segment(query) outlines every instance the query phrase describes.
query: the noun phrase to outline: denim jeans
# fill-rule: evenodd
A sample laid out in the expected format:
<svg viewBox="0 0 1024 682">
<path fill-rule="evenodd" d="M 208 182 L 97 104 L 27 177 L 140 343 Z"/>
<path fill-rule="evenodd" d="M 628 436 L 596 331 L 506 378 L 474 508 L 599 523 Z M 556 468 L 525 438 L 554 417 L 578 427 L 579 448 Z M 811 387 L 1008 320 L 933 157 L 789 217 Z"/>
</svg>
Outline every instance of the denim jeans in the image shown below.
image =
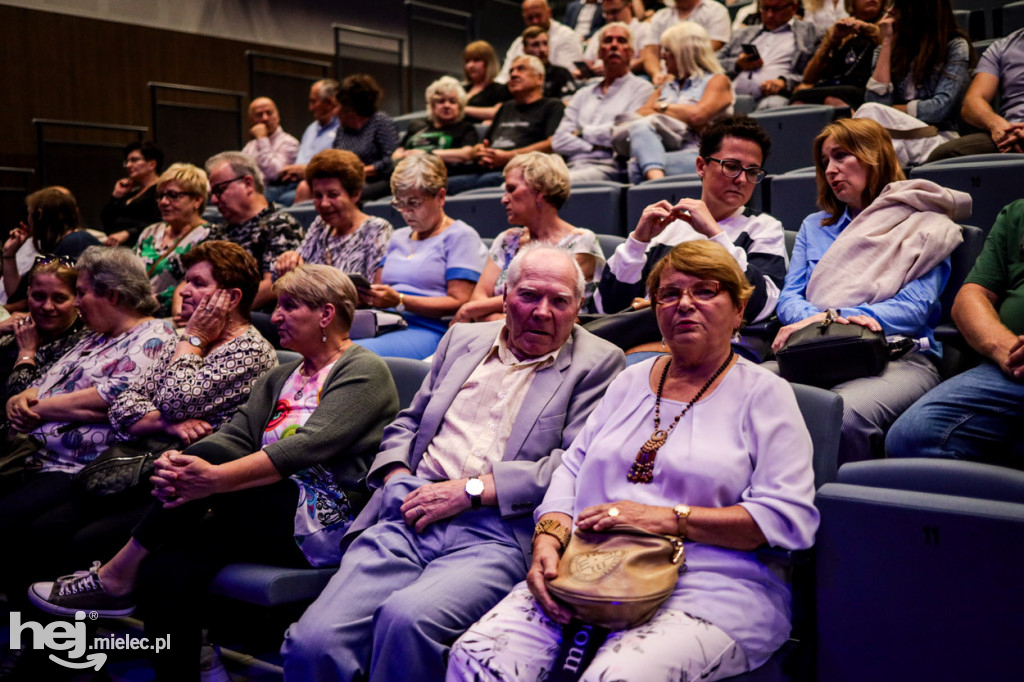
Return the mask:
<svg viewBox="0 0 1024 682">
<path fill-rule="evenodd" d="M 631 152 L 635 159 L 635 165 L 631 160 L 629 169 L 630 179 L 634 184 L 642 182 L 649 170 L 662 170 L 667 175 L 683 174 L 696 172 L 695 164 L 698 153 L 696 149 L 683 149 L 667 153 L 651 122 L 642 118 L 630 127 L 630 142 Z"/>
<path fill-rule="evenodd" d="M 1004 375 L 994 363 L 986 363 L 946 380 L 923 396 L 894 423 L 886 439 L 886 454 L 890 457 L 940 457 L 989 462 L 1021 468 L 1024 463 L 1024 382 L 1013 381 Z"/>
</svg>

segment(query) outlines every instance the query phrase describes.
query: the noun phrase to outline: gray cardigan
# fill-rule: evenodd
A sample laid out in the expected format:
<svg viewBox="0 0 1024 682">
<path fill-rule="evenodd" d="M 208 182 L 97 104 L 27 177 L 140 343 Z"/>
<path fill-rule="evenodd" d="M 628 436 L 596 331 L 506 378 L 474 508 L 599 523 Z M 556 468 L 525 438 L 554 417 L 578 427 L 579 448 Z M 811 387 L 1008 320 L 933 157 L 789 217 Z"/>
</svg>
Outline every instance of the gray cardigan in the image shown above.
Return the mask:
<svg viewBox="0 0 1024 682">
<path fill-rule="evenodd" d="M 328 376 L 321 393 L 319 405 L 305 424 L 291 436 L 262 448 L 262 438 L 285 382 L 302 360 L 282 365 L 263 376 L 254 386 L 247 402 L 218 431 L 185 449 L 184 453 L 218 461 L 236 459 L 263 449 L 284 479 L 317 463 L 330 470 L 344 489 L 366 495 L 361 482 L 380 445 L 384 427 L 395 418 L 399 405 L 398 394 L 388 367 L 379 356 L 355 344 L 345 351 Z"/>
</svg>

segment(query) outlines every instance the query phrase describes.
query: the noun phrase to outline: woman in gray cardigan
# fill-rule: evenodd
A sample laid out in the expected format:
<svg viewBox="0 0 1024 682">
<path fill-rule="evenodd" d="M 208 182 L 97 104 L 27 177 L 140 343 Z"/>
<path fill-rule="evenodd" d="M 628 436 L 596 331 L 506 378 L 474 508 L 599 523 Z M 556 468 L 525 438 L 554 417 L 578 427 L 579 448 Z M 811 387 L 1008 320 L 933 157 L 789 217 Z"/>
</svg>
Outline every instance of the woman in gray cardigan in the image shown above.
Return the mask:
<svg viewBox="0 0 1024 682">
<path fill-rule="evenodd" d="M 175 648 L 152 657 L 158 680 L 198 679 L 202 616 L 207 586 L 220 568 L 230 562 L 245 561 L 289 566 L 334 565 L 340 558 L 338 542 L 363 503 L 360 479 L 380 445 L 383 429 L 397 414 L 398 398 L 389 370 L 378 356 L 352 343 L 348 336 L 357 294 L 348 276 L 327 265 L 303 265 L 282 277 L 275 285 L 279 302 L 272 318 L 279 331 L 282 345 L 301 354 L 304 359 L 275 368 L 255 385 L 248 401 L 219 431 L 179 452 L 169 451 L 160 456 L 152 480 L 159 500 L 135 529 L 130 540 L 109 562 L 54 582 L 34 583 L 29 599 L 46 612 L 68 616 L 81 609 L 109 616 L 129 615 L 137 602 L 144 608 L 147 631 L 152 637 L 175 634 Z"/>
</svg>

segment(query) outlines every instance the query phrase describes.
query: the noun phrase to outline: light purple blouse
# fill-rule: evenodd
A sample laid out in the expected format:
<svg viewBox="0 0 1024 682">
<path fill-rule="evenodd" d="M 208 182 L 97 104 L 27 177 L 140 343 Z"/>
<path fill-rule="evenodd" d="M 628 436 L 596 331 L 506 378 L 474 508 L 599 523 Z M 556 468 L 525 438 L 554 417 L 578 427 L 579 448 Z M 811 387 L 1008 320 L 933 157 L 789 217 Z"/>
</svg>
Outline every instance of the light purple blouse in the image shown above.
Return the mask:
<svg viewBox="0 0 1024 682">
<path fill-rule="evenodd" d="M 657 455 L 651 484 L 631 484 L 626 476 L 639 448 L 652 433 L 655 396 L 648 382 L 654 359 L 629 367 L 615 379 L 581 433 L 564 454 L 542 504 L 535 511 L 536 518 L 553 511 L 577 516 L 585 507 L 624 499 L 644 504 L 671 507 L 679 503 L 710 507 L 744 506 L 771 544 L 792 550 L 811 546 L 820 519 L 813 502 L 812 444 L 792 390 L 786 381 L 741 358 L 727 374 L 721 384 L 683 417 Z M 790 588 L 773 570 L 758 561 L 755 553 L 686 541 L 686 571 L 682 572 L 675 592 L 664 605 L 710 621 L 734 638 L 745 652 L 752 668 L 762 664 L 787 639 L 790 629 Z M 669 424 L 685 404 L 662 399 L 662 424 Z"/>
</svg>

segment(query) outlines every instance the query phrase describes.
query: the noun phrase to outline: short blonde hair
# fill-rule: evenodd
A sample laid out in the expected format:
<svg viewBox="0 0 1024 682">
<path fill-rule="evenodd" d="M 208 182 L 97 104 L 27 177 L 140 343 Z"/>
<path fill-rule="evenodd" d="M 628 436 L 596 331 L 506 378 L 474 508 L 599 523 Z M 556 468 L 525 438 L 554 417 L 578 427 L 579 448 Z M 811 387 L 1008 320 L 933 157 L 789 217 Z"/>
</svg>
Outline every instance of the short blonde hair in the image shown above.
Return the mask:
<svg viewBox="0 0 1024 682">
<path fill-rule="evenodd" d="M 494 49 L 487 41 L 481 40 L 469 43 L 465 48 L 463 54 L 463 60 L 464 64 L 472 59 L 478 59 L 483 61 L 485 65 L 485 78 L 488 83 L 492 82 L 497 76 L 500 70 L 500 66 Z M 465 72 L 464 67 L 464 74 L 468 81 L 469 77 Z"/>
<path fill-rule="evenodd" d="M 450 96 L 454 98 L 458 105 L 458 113 L 456 121 L 463 120 L 464 112 L 468 97 L 462 85 L 454 78 L 450 76 L 443 76 L 430 84 L 425 91 L 425 99 L 427 106 L 426 119 L 432 123 L 434 122 L 433 103 L 443 97 Z"/>
<path fill-rule="evenodd" d="M 336 311 L 335 319 L 344 333 L 350 330 L 358 297 L 356 287 L 345 273 L 331 266 L 306 263 L 288 272 L 274 283 L 273 290 L 277 295 L 286 294 L 311 307 L 321 307 L 327 304 L 333 305 Z"/>
<path fill-rule="evenodd" d="M 392 194 L 396 195 L 401 192 L 420 191 L 435 197 L 441 190 L 447 188 L 448 178 L 446 167 L 443 161 L 438 156 L 431 154 L 418 154 L 411 156 L 407 156 L 396 165 L 391 177 L 391 183 Z"/>
<path fill-rule="evenodd" d="M 157 183 L 158 192 L 168 183 L 173 181 L 186 191 L 202 199 L 199 209 L 200 213 L 205 207 L 209 192 L 209 184 L 208 177 L 205 171 L 191 164 L 185 163 L 174 163 L 159 176 Z"/>
<path fill-rule="evenodd" d="M 689 77 L 724 73 L 724 69 L 719 62 L 711 45 L 709 34 L 703 26 L 691 21 L 683 21 L 672 26 L 663 33 L 660 39 L 660 46 L 673 54 L 679 74 Z"/>
<path fill-rule="evenodd" d="M 655 264 L 646 281 L 647 290 L 653 304 L 657 303 L 656 297 L 662 275 L 667 268 L 700 279 L 717 281 L 728 293 L 736 309 L 741 310 L 748 301 L 754 290 L 732 255 L 722 246 L 716 242 L 708 240 L 698 240 L 680 243 Z"/>
<path fill-rule="evenodd" d="M 540 193 L 546 201 L 557 209 L 562 207 L 570 195 L 571 187 L 568 168 L 562 157 L 557 154 L 547 154 L 542 152 L 535 151 L 514 156 L 505 167 L 503 174 L 506 179 L 513 170 L 519 169 L 523 176 L 524 180 L 531 189 Z"/>
</svg>

